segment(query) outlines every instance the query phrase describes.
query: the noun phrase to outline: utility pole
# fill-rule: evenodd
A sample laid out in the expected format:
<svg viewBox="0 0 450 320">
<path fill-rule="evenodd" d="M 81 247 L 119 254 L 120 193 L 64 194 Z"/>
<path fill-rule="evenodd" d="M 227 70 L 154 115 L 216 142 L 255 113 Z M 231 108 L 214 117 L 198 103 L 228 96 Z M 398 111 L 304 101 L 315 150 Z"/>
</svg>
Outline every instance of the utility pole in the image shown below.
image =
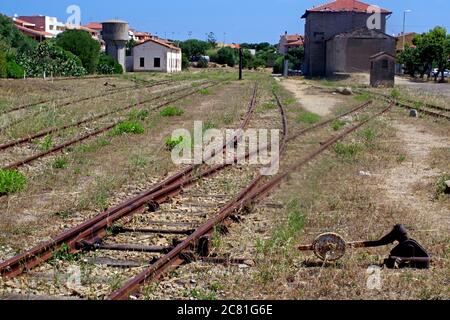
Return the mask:
<svg viewBox="0 0 450 320">
<path fill-rule="evenodd" d="M 240 48 L 239 51 L 239 80 L 242 80 L 243 78 L 243 48 Z"/>
<path fill-rule="evenodd" d="M 404 52 L 405 48 L 405 43 L 406 39 L 405 32 L 406 18 L 406 14 L 411 12 L 413 11 L 409 10 L 410 9 L 404 11 L 403 24 L 403 43 L 402 47 Z"/>
</svg>

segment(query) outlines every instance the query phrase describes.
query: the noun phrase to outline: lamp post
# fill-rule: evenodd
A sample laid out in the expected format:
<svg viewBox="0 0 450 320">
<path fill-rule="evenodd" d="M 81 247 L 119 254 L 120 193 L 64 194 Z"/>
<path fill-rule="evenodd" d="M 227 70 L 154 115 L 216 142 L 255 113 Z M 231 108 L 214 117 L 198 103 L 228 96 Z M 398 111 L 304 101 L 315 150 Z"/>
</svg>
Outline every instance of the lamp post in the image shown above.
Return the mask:
<svg viewBox="0 0 450 320">
<path fill-rule="evenodd" d="M 405 49 L 405 39 L 406 41 L 405 32 L 406 16 L 407 13 L 411 13 L 413 11 L 408 9 L 404 11 L 403 24 L 403 43 L 402 48 L 403 46 L 403 52 Z"/>
</svg>

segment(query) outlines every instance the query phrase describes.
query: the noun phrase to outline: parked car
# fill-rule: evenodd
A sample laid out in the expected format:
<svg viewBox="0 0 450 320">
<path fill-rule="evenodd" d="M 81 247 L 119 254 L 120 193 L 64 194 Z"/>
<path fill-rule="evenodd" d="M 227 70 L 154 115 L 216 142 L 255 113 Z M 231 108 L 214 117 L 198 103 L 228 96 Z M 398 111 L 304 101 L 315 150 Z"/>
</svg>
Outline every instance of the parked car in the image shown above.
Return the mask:
<svg viewBox="0 0 450 320">
<path fill-rule="evenodd" d="M 291 76 L 301 76 L 303 75 L 302 70 L 295 70 L 289 69 L 288 71 L 288 75 Z"/>
<path fill-rule="evenodd" d="M 435 67 L 432 71 L 432 75 L 434 76 L 438 76 L 442 75 L 440 74 L 437 75 L 437 72 L 438 74 L 438 69 L 436 68 Z M 445 71 L 444 69 L 444 77 L 448 78 L 449 76 L 450 78 L 450 70 L 446 69 Z"/>
</svg>

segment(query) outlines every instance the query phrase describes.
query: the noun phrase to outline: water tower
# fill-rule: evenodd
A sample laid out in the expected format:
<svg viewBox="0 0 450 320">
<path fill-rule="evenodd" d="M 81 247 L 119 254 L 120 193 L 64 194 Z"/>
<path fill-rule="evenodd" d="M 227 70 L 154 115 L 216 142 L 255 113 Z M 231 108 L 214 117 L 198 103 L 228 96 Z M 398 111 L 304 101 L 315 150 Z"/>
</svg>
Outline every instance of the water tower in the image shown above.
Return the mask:
<svg viewBox="0 0 450 320">
<path fill-rule="evenodd" d="M 105 42 L 106 46 L 106 53 L 118 61 L 118 63 L 122 65 L 124 72 L 126 69 L 126 45 L 129 38 L 129 27 L 127 22 L 118 20 L 110 20 L 102 23 L 102 38 Z"/>
</svg>

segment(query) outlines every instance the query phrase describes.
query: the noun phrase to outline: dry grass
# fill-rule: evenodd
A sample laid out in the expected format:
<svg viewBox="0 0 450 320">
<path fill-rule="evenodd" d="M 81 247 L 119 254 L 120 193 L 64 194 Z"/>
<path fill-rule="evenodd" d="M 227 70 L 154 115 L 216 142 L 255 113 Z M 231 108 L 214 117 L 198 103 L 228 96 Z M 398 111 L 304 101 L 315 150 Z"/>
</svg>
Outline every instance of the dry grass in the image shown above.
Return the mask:
<svg viewBox="0 0 450 320">
<path fill-rule="evenodd" d="M 292 174 L 286 182 L 264 202 L 256 206 L 250 214 L 244 216 L 243 224 L 233 225 L 231 233 L 220 238 L 217 254 L 255 260 L 255 267 L 215 266 L 198 263 L 179 270 L 176 276 L 183 279 L 196 279 L 197 285 L 186 285 L 188 291 L 194 289 L 202 293 L 197 299 L 213 296 L 220 299 L 448 299 L 449 259 L 448 245 L 449 241 L 448 215 L 450 211 L 450 199 L 446 197 L 435 199 L 435 183 L 441 173 L 448 172 L 448 148 L 435 148 L 420 164 L 413 159 L 407 143 L 400 138 L 394 123 L 416 126 L 419 133 L 425 130 L 435 137 L 446 137 L 449 142 L 448 123 L 428 118 L 410 120 L 404 110 L 396 109 L 345 139 L 337 150 L 331 149 L 300 171 Z M 332 231 L 340 233 L 347 241 L 377 239 L 392 230 L 393 224 L 404 223 L 410 230 L 410 235 L 424 245 L 435 259 L 431 270 L 381 270 L 382 290 L 369 290 L 366 285 L 368 278 L 367 267 L 381 263 L 393 246 L 371 249 L 350 250 L 341 261 L 334 263 L 323 263 L 310 252 L 299 253 L 296 249 L 296 245 L 309 243 L 320 233 Z M 400 166 L 405 166 L 413 177 L 416 171 L 429 165 L 434 175 L 426 178 L 426 183 L 403 186 L 416 197 L 414 205 L 393 200 L 391 194 L 402 190 L 386 190 L 386 179 Z M 318 143 L 336 132 L 331 126 L 316 132 L 311 136 L 303 137 L 291 145 L 284 163 L 295 162 L 318 147 Z M 295 103 L 287 109 L 291 133 L 304 126 L 294 121 L 299 109 Z M 364 113 L 372 113 L 380 109 L 382 105 L 376 103 Z M 346 118 L 347 122 L 364 119 L 367 115 Z M 347 101 L 347 109 L 357 101 L 350 97 Z M 335 109 L 336 114 L 344 110 L 344 104 Z M 369 172 L 371 176 L 361 175 L 360 171 Z M 281 92 L 287 100 L 289 95 L 285 92 Z M 438 211 L 447 214 L 440 217 Z M 349 153 L 344 150 L 358 150 Z"/>
</svg>

